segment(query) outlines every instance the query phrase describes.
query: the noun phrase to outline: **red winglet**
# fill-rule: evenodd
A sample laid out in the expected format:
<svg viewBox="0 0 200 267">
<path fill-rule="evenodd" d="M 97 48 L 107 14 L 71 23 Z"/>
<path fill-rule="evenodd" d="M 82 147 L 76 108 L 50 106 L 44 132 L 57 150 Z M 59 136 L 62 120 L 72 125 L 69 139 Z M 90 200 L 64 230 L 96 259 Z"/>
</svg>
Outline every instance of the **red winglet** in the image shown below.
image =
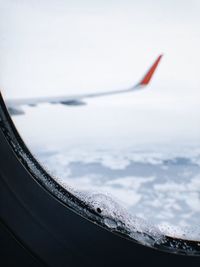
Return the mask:
<svg viewBox="0 0 200 267">
<path fill-rule="evenodd" d="M 144 77 L 140 82 L 139 85 L 144 86 L 148 85 L 158 65 L 163 55 L 160 55 L 151 67 L 147 73 Z"/>
</svg>

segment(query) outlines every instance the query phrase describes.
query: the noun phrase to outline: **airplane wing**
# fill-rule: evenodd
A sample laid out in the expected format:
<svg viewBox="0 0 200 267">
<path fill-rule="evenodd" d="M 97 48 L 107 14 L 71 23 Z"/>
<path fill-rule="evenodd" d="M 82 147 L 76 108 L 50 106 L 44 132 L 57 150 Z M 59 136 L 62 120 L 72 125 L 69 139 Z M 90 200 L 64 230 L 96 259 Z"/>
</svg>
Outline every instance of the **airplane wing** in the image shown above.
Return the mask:
<svg viewBox="0 0 200 267">
<path fill-rule="evenodd" d="M 84 99 L 97 97 L 106 96 L 124 93 L 128 92 L 137 91 L 146 88 L 148 84 L 149 84 L 154 73 L 162 57 L 162 55 L 160 55 L 153 64 L 142 79 L 135 85 L 129 88 L 123 90 L 119 90 L 103 92 L 86 94 L 73 96 L 69 96 L 49 97 L 34 98 L 14 99 L 9 99 L 5 101 L 8 109 L 11 114 L 11 115 L 15 115 L 24 114 L 24 112 L 21 108 L 21 106 L 26 105 L 31 106 L 35 106 L 42 103 L 49 103 L 56 104 L 60 103 L 60 104 L 72 106 L 82 105 L 86 104 L 82 101 Z"/>
</svg>

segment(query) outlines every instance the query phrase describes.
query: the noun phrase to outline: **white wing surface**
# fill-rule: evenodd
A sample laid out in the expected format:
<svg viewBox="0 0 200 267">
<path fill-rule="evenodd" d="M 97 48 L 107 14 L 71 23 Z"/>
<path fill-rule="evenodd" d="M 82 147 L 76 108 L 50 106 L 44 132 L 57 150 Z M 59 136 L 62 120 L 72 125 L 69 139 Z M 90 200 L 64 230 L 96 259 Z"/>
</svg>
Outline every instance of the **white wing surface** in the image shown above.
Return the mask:
<svg viewBox="0 0 200 267">
<path fill-rule="evenodd" d="M 99 97 L 112 95 L 136 91 L 146 88 L 150 82 L 157 67 L 162 57 L 162 55 L 160 55 L 153 64 L 145 75 L 141 80 L 140 82 L 133 86 L 129 88 L 123 90 L 119 90 L 103 92 L 86 94 L 81 95 L 69 96 L 47 97 L 30 98 L 16 99 L 8 99 L 5 101 L 8 109 L 10 111 L 11 115 L 15 115 L 22 114 L 24 113 L 20 106 L 24 106 L 23 105 L 35 106 L 42 103 L 50 103 L 55 104 L 59 103 L 65 105 L 75 106 L 80 105 L 82 105 L 86 104 L 82 100 L 89 98 Z"/>
</svg>

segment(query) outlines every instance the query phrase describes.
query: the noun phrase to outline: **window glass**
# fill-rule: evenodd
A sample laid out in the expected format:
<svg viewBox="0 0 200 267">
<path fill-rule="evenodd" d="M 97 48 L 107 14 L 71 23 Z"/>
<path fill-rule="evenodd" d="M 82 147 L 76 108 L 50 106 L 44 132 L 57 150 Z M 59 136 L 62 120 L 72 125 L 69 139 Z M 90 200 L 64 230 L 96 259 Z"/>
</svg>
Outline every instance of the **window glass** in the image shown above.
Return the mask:
<svg viewBox="0 0 200 267">
<path fill-rule="evenodd" d="M 200 240 L 199 222 L 200 218 L 200 84 L 199 65 L 200 59 L 199 48 L 200 44 L 199 17 L 200 5 L 199 1 L 157 1 L 151 2 L 146 0 L 136 1 L 61 1 L 33 1 L 7 0 L 1 5 L 0 24 L 1 37 L 0 48 L 1 65 L 0 83 L 3 95 L 19 132 L 33 154 L 52 176 L 95 208 L 96 204 L 108 213 L 118 210 L 120 214 L 128 214 L 142 218 L 153 224 L 162 232 L 172 236 Z M 161 53 L 165 53 L 150 84 L 141 90 L 99 97 L 84 97 L 80 99 L 79 95 L 108 92 L 130 88 L 139 81 L 155 59 Z M 26 99 L 28 104 L 16 105 L 18 99 Z M 71 102 L 57 99 L 61 96 L 69 98 Z M 40 103 L 46 97 L 50 99 Z M 113 223 L 107 222 L 111 228 Z"/>
</svg>

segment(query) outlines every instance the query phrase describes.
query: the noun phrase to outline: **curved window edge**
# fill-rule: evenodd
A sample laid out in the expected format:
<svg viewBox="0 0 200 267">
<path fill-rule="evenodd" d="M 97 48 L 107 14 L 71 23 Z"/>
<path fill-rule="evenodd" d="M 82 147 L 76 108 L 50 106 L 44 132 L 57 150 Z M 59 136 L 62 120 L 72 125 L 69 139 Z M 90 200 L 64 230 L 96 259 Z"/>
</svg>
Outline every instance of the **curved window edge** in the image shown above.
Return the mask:
<svg viewBox="0 0 200 267">
<path fill-rule="evenodd" d="M 134 233 L 132 233 L 121 224 L 118 225 L 114 228 L 108 226 L 110 225 L 104 222 L 109 219 L 102 216 L 98 209 L 96 210 L 92 209 L 89 205 L 63 187 L 60 183 L 50 176 L 47 172 L 34 157 L 29 150 L 20 136 L 9 114 L 1 94 L 0 92 L 0 129 L 16 157 L 22 165 L 31 175 L 34 180 L 55 198 L 72 211 L 88 220 L 121 237 L 149 247 L 172 253 L 196 256 L 200 256 L 200 242 L 193 240 L 186 240 L 165 235 L 155 236 L 149 232 L 141 232 L 136 229 Z"/>
</svg>

